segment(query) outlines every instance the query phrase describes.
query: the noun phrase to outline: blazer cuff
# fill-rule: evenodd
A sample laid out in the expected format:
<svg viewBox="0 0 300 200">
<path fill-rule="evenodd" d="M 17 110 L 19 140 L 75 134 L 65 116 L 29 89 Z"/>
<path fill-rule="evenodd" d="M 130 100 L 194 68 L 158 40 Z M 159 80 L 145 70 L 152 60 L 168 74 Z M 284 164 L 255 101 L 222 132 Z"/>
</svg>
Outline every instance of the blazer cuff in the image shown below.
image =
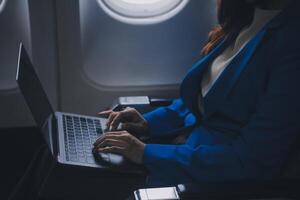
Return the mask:
<svg viewBox="0 0 300 200">
<path fill-rule="evenodd" d="M 175 130 L 184 126 L 183 120 L 176 114 L 176 112 L 167 108 L 160 108 L 156 110 L 149 113 L 144 114 L 144 117 L 148 124 L 149 132 L 149 136 L 152 137 L 162 137 Z"/>
<path fill-rule="evenodd" d="M 176 146 L 174 145 L 169 145 L 151 144 L 146 144 L 144 151 L 143 162 L 146 167 L 149 166 L 153 165 L 169 160 L 173 157 L 175 152 Z"/>
</svg>

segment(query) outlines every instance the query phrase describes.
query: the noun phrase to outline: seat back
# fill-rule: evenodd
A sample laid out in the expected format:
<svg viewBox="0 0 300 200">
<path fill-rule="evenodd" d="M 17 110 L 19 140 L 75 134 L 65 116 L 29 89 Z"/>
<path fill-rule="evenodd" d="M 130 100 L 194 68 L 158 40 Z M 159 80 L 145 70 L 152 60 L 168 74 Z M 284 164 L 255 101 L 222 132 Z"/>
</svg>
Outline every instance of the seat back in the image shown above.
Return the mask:
<svg viewBox="0 0 300 200">
<path fill-rule="evenodd" d="M 288 157 L 282 169 L 282 175 L 284 178 L 291 179 L 299 179 L 300 181 L 300 132 L 299 135 L 292 146 Z"/>
</svg>

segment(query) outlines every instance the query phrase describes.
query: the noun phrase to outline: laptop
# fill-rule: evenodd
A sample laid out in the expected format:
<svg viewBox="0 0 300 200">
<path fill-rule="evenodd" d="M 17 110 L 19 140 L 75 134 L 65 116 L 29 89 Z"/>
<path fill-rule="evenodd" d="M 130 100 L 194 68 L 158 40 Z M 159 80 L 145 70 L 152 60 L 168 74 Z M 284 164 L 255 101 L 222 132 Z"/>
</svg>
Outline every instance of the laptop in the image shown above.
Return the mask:
<svg viewBox="0 0 300 200">
<path fill-rule="evenodd" d="M 93 143 L 103 134 L 106 127 L 106 119 L 102 118 L 62 112 L 54 112 L 49 100 L 29 57 L 22 43 L 21 42 L 19 50 L 18 64 L 16 78 L 20 90 L 30 110 L 46 141 L 53 156 L 58 163 L 69 165 L 82 166 L 97 168 L 102 168 L 117 169 L 118 171 L 137 172 L 137 166 L 127 160 L 121 155 L 106 153 L 92 154 Z"/>
</svg>

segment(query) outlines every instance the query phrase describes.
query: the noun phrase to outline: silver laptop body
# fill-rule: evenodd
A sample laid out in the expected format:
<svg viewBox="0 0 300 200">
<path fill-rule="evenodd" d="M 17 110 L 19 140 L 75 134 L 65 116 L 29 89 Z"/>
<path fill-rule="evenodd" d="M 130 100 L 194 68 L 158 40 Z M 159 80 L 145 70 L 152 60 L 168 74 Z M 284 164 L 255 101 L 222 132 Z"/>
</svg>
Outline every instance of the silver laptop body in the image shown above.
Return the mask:
<svg viewBox="0 0 300 200">
<path fill-rule="evenodd" d="M 132 168 L 132 163 L 125 161 L 124 163 L 124 157 L 116 154 L 98 154 L 96 155 L 92 153 L 92 145 L 98 137 L 102 135 L 105 129 L 106 119 L 69 113 L 55 112 L 52 107 L 32 64 L 28 55 L 23 45 L 20 44 L 18 63 L 18 67 L 16 76 L 16 80 L 19 86 L 21 92 L 37 124 L 41 129 L 41 131 L 54 157 L 59 163 L 63 164 L 101 168 L 112 168 L 116 167 L 117 170 L 135 171 L 136 169 Z"/>
</svg>

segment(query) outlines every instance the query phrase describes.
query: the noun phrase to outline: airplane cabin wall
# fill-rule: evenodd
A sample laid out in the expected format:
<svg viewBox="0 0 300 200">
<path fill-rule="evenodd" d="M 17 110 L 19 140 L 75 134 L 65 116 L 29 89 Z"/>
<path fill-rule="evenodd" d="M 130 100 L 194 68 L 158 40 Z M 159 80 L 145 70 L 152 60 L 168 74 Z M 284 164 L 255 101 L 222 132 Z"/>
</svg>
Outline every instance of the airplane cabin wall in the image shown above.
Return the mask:
<svg viewBox="0 0 300 200">
<path fill-rule="evenodd" d="M 7 0 L 7 4 L 4 6 L 3 11 L 0 15 L 0 53 L 0 127 L 17 127 L 30 126 L 35 124 L 21 94 L 17 87 L 15 79 L 19 46 L 19 43 L 22 42 L 29 53 L 33 63 L 49 97 L 53 107 L 57 108 L 57 75 L 56 71 L 57 67 L 56 48 L 56 32 L 55 5 L 53 0 Z"/>
<path fill-rule="evenodd" d="M 17 61 L 19 45 L 20 41 L 22 41 L 28 50 L 31 56 L 31 35 L 29 14 L 27 1 L 5 0 L 1 0 L 0 25 L 0 73 L 0 127 L 9 127 L 17 125 L 15 124 L 23 125 L 32 123 L 31 119 L 22 97 L 19 92 L 15 81 L 15 77 L 17 66 Z"/>
<path fill-rule="evenodd" d="M 215 1 L 201 1 L 191 0 L 181 12 L 172 18 L 161 23 L 148 25 L 135 25 L 127 24 L 117 21 L 109 16 L 101 9 L 96 0 L 7 0 L 7 4 L 0 16 L 0 53 L 0 127 L 30 126 L 34 124 L 22 97 L 16 87 L 14 80 L 17 61 L 18 43 L 22 40 L 28 50 L 42 82 L 54 108 L 62 111 L 93 115 L 98 111 L 110 106 L 112 101 L 119 96 L 146 95 L 161 97 L 177 97 L 180 82 L 193 63 L 200 58 L 200 51 L 207 39 L 208 32 L 216 23 L 215 11 Z"/>
<path fill-rule="evenodd" d="M 59 58 L 60 68 L 60 101 L 62 110 L 69 112 L 74 112 L 93 115 L 98 111 L 110 106 L 112 101 L 120 96 L 143 95 L 148 95 L 156 97 L 178 97 L 179 84 L 188 70 L 196 60 L 200 58 L 201 48 L 207 40 L 207 35 L 216 22 L 216 14 L 215 1 L 202 1 L 190 0 L 186 7 L 177 15 L 170 19 L 161 23 L 148 25 L 135 25 L 123 23 L 110 17 L 101 9 L 96 0 L 81 0 L 75 1 L 61 0 L 57 2 Z"/>
</svg>

